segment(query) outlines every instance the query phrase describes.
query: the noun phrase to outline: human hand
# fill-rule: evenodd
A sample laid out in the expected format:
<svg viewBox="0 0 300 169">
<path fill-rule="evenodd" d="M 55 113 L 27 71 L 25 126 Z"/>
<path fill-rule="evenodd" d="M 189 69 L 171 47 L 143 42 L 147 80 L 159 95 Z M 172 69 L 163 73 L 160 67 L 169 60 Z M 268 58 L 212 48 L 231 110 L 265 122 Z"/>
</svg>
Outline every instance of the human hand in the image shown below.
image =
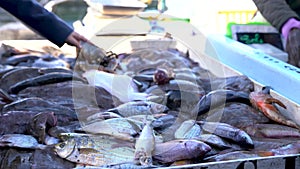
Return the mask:
<svg viewBox="0 0 300 169">
<path fill-rule="evenodd" d="M 82 41 L 84 42 L 88 42 L 88 38 L 87 40 L 85 37 L 74 31 L 67 37 L 68 38 L 64 41 L 69 45 L 74 46 L 78 48 L 81 48 L 80 42 Z"/>
<path fill-rule="evenodd" d="M 300 30 L 300 21 L 299 21 L 294 18 L 290 18 L 282 27 L 281 32 L 284 38 L 287 39 L 289 34 L 291 30 L 291 29 L 295 28 L 299 28 Z"/>
<path fill-rule="evenodd" d="M 291 29 L 288 35 L 287 40 L 286 47 L 286 51 L 288 54 L 288 63 L 295 66 L 300 67 L 300 29 L 298 28 L 295 28 Z"/>
</svg>

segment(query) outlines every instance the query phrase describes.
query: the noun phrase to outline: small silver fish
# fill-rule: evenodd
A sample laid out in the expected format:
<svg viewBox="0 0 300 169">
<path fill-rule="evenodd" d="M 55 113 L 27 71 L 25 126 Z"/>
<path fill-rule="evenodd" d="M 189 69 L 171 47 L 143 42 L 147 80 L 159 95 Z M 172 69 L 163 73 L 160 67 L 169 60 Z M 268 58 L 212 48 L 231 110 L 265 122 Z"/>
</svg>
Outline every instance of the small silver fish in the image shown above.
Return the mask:
<svg viewBox="0 0 300 169">
<path fill-rule="evenodd" d="M 0 147 L 14 147 L 21 148 L 38 149 L 42 149 L 46 148 L 46 145 L 40 144 L 38 142 L 34 137 L 30 135 L 18 134 L 5 134 L 7 135 L 2 135 L 0 138 Z"/>
<path fill-rule="evenodd" d="M 118 113 L 124 117 L 127 117 L 137 115 L 146 115 L 159 114 L 163 113 L 168 110 L 168 107 L 164 105 L 149 101 L 131 101 L 133 102 L 129 102 L 122 104 L 115 108 L 107 110 L 109 111 Z"/>
<path fill-rule="evenodd" d="M 152 164 L 152 157 L 153 151 L 155 147 L 155 141 L 154 132 L 151 126 L 150 127 L 150 122 L 147 122 L 142 131 L 139 137 L 136 141 L 135 148 L 135 159 L 138 160 L 139 160 L 140 164 L 144 166 L 151 166 Z"/>
<path fill-rule="evenodd" d="M 128 146 L 126 142 L 125 143 L 117 139 L 109 138 L 105 136 L 99 136 L 101 137 L 96 136 L 88 137 L 82 136 L 80 137 L 71 137 L 67 140 L 58 144 L 56 144 L 54 150 L 57 155 L 69 161 L 82 164 L 95 166 L 110 165 L 118 164 L 123 163 L 134 162 L 134 147 Z"/>
</svg>

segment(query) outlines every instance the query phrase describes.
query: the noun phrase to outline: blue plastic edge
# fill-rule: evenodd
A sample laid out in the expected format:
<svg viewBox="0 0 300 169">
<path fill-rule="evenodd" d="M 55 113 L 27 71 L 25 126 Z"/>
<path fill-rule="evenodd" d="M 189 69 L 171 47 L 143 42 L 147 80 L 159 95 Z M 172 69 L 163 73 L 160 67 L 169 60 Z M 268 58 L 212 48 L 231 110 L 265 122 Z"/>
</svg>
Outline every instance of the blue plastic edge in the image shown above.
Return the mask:
<svg viewBox="0 0 300 169">
<path fill-rule="evenodd" d="M 300 99 L 298 91 L 300 86 L 300 69 L 259 51 L 258 50 L 246 45 L 231 39 L 223 35 L 208 35 L 207 38 L 208 42 L 205 48 L 205 53 L 210 56 L 218 60 L 222 63 L 245 75 L 263 85 L 272 87 L 274 91 L 296 103 L 300 105 Z"/>
</svg>

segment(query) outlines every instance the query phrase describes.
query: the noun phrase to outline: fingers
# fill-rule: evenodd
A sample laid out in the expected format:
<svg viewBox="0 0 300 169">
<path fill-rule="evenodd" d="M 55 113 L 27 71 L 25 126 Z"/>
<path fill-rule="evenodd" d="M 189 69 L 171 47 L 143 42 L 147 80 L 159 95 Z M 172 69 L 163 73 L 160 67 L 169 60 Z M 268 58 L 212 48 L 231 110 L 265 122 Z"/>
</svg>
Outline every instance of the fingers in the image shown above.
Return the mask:
<svg viewBox="0 0 300 169">
<path fill-rule="evenodd" d="M 85 38 L 85 37 L 74 31 L 67 37 L 67 38 L 65 42 L 70 45 L 73 46 L 78 47 L 76 48 L 81 48 L 80 42 L 82 41 L 85 42 L 89 42 L 89 40 Z"/>
</svg>

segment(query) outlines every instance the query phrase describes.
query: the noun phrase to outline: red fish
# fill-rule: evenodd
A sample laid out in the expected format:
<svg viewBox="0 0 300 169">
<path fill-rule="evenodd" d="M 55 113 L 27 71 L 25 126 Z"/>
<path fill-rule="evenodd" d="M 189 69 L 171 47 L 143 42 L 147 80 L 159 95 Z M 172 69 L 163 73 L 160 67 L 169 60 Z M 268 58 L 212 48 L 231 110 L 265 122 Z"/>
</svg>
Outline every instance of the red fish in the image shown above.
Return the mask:
<svg viewBox="0 0 300 169">
<path fill-rule="evenodd" d="M 267 86 L 268 87 L 263 87 L 262 91 L 255 91 L 250 93 L 249 98 L 252 105 L 260 111 L 267 117 L 272 120 L 281 124 L 300 129 L 300 126 L 291 120 L 284 117 L 276 107 L 276 106 L 273 105 L 276 104 L 286 109 L 286 106 L 280 101 L 274 98 L 270 95 L 270 90 L 271 88 Z"/>
</svg>

